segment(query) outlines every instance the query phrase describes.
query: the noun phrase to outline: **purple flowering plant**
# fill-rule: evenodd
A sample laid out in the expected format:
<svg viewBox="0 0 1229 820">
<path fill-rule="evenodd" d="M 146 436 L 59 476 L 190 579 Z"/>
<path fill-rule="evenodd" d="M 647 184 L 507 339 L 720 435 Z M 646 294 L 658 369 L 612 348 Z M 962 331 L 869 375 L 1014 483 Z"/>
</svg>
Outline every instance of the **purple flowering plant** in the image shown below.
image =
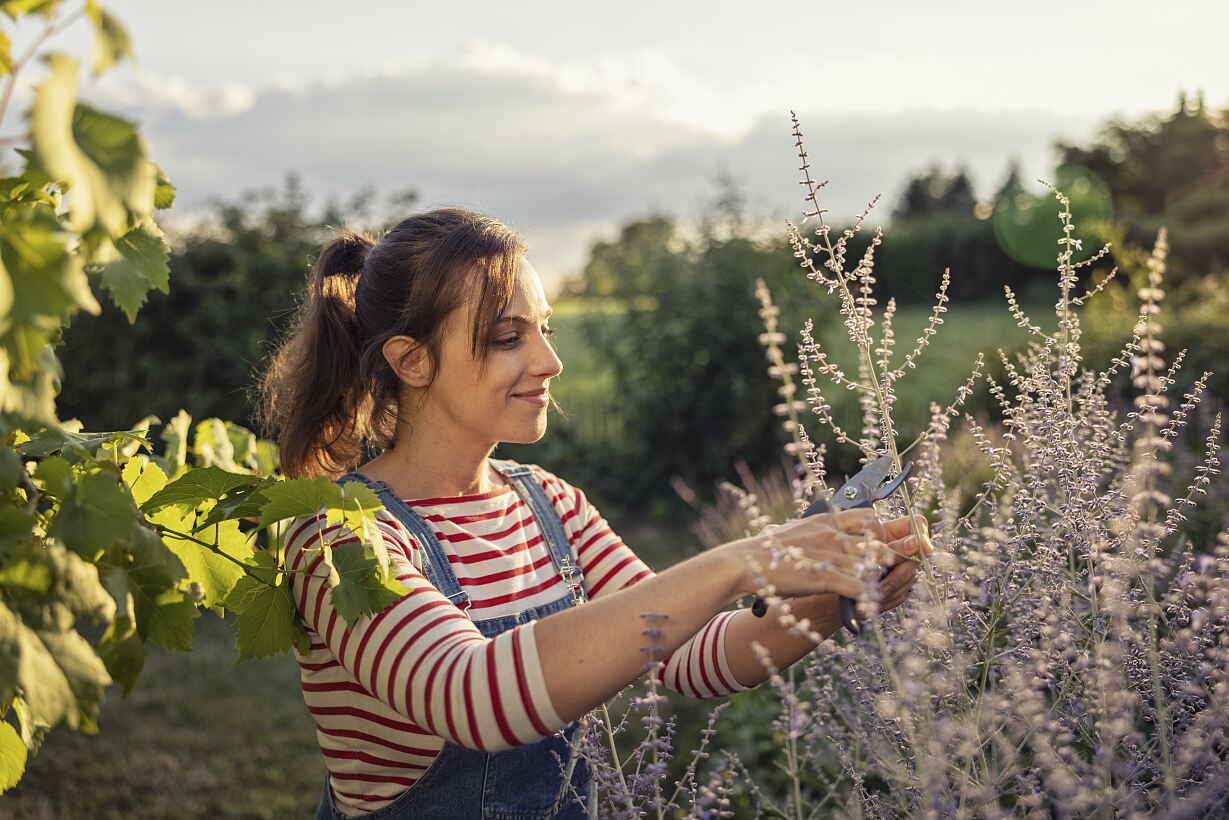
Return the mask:
<svg viewBox="0 0 1229 820">
<path fill-rule="evenodd" d="M 1079 311 L 1117 276 L 1117 268 L 1099 273 L 1108 245 L 1082 261 L 1068 198 L 1051 188 L 1059 208 L 1055 331 L 1043 330 L 1006 289 L 1007 310 L 1030 337 L 1027 349 L 1012 358 L 998 350 L 1006 377 L 990 376 L 980 355 L 948 406 L 932 405 L 930 422 L 915 440 L 901 444 L 892 414 L 899 383 L 914 371 L 947 312 L 949 275 L 945 272 L 928 323 L 903 357 L 896 349 L 894 300 L 876 310 L 874 256 L 884 234 L 877 228 L 863 256 L 851 265 L 845 251 L 876 202 L 840 233 L 827 225 L 797 117 L 792 120 L 807 206 L 799 223 L 786 226 L 804 274 L 835 299 L 858 358 L 848 374 L 821 346 L 809 321 L 801 328 L 797 360 L 787 362 L 776 308 L 764 283 L 758 284 L 764 344 L 781 401 L 773 408 L 791 439 L 785 450 L 797 463 L 797 476 L 749 476 L 700 519 L 696 533 L 713 545 L 799 513 L 817 494 L 831 494 L 823 444 L 807 432 L 806 420 L 816 421 L 834 446 L 856 448 L 865 462 L 887 454 L 899 470 L 906 454 L 915 466 L 900 495 L 879 504 L 880 515 L 927 515 L 935 554 L 923 558 L 919 581 L 906 605 L 868 622 L 860 637 L 841 632 L 825 641 L 785 610 L 782 626 L 813 637 L 820 646 L 805 660 L 779 671 L 765 649 L 759 653 L 770 683 L 714 708 L 694 750 L 675 750 L 675 732 L 652 674 L 628 698 L 618 721 L 604 708 L 590 715 L 582 749 L 597 773 L 602 817 L 857 817 L 1225 817 L 1229 798 L 1229 533 L 1222 529 L 1213 543 L 1194 543 L 1181 524 L 1220 471 L 1220 413 L 1209 416 L 1202 454 L 1179 476 L 1175 449 L 1204 399 L 1206 372 L 1180 398 L 1170 395 L 1184 352 L 1166 361 L 1161 309 L 1168 243 L 1163 228 L 1137 281 L 1140 310 L 1132 338 L 1107 365 L 1084 361 Z M 776 769 L 769 778 L 722 743 L 723 722 L 748 698 L 771 707 Z M 942 480 L 956 434 L 974 445 L 986 462 L 987 479 L 972 498 Z M 857 433 L 835 418 L 824 390 L 855 392 L 862 417 Z M 983 379 L 999 408 L 1000 422 L 977 421 L 961 408 Z M 655 615 L 646 613 L 646 673 L 661 662 L 654 650 Z M 682 777 L 672 782 L 668 763 L 674 755 L 686 762 Z M 1112 388 L 1129 380 L 1130 404 L 1122 407 Z"/>
</svg>

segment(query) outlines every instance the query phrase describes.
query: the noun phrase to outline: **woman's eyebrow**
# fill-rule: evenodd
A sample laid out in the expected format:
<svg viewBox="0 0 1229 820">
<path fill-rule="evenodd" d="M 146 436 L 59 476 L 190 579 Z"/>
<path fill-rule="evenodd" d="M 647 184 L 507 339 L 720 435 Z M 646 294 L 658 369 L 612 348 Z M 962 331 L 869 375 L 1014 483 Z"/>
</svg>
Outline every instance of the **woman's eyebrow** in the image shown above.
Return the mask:
<svg viewBox="0 0 1229 820">
<path fill-rule="evenodd" d="M 517 324 L 537 324 L 532 317 L 519 314 L 500 317 L 499 322 L 507 322 Z M 548 309 L 542 315 L 542 321 L 548 320 L 553 313 L 553 309 Z"/>
</svg>

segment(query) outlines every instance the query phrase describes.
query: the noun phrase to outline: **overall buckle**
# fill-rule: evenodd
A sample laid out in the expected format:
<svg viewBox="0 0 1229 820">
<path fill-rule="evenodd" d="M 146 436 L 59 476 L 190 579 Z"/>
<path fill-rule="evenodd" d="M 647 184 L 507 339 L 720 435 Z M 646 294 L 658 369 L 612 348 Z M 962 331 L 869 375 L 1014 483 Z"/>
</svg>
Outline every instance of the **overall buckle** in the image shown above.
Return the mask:
<svg viewBox="0 0 1229 820">
<path fill-rule="evenodd" d="M 581 590 L 582 588 L 584 576 L 583 571 L 578 567 L 573 565 L 569 562 L 564 562 L 560 568 L 560 573 L 570 590 L 574 592 Z"/>
</svg>

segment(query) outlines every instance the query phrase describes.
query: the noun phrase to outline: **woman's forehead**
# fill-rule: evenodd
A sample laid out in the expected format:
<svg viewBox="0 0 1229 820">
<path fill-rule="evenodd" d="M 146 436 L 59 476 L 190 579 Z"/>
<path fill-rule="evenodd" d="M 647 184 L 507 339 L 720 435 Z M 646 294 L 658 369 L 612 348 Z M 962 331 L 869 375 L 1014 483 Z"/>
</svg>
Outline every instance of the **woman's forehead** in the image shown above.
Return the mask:
<svg viewBox="0 0 1229 820">
<path fill-rule="evenodd" d="M 510 302 L 500 318 L 519 317 L 541 320 L 550 314 L 551 310 L 546 298 L 541 280 L 537 272 L 526 258 L 522 260 L 515 274 Z"/>
</svg>

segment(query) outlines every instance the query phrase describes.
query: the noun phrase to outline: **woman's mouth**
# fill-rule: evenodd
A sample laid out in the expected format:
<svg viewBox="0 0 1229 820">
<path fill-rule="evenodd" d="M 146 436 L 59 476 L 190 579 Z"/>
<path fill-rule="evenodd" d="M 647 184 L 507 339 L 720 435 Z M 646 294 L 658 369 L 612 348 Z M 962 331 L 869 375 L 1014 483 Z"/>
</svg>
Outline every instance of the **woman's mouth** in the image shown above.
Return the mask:
<svg viewBox="0 0 1229 820">
<path fill-rule="evenodd" d="M 545 387 L 535 391 L 529 391 L 513 394 L 513 398 L 521 399 L 538 407 L 544 407 L 548 405 L 549 401 L 549 392 Z"/>
</svg>

